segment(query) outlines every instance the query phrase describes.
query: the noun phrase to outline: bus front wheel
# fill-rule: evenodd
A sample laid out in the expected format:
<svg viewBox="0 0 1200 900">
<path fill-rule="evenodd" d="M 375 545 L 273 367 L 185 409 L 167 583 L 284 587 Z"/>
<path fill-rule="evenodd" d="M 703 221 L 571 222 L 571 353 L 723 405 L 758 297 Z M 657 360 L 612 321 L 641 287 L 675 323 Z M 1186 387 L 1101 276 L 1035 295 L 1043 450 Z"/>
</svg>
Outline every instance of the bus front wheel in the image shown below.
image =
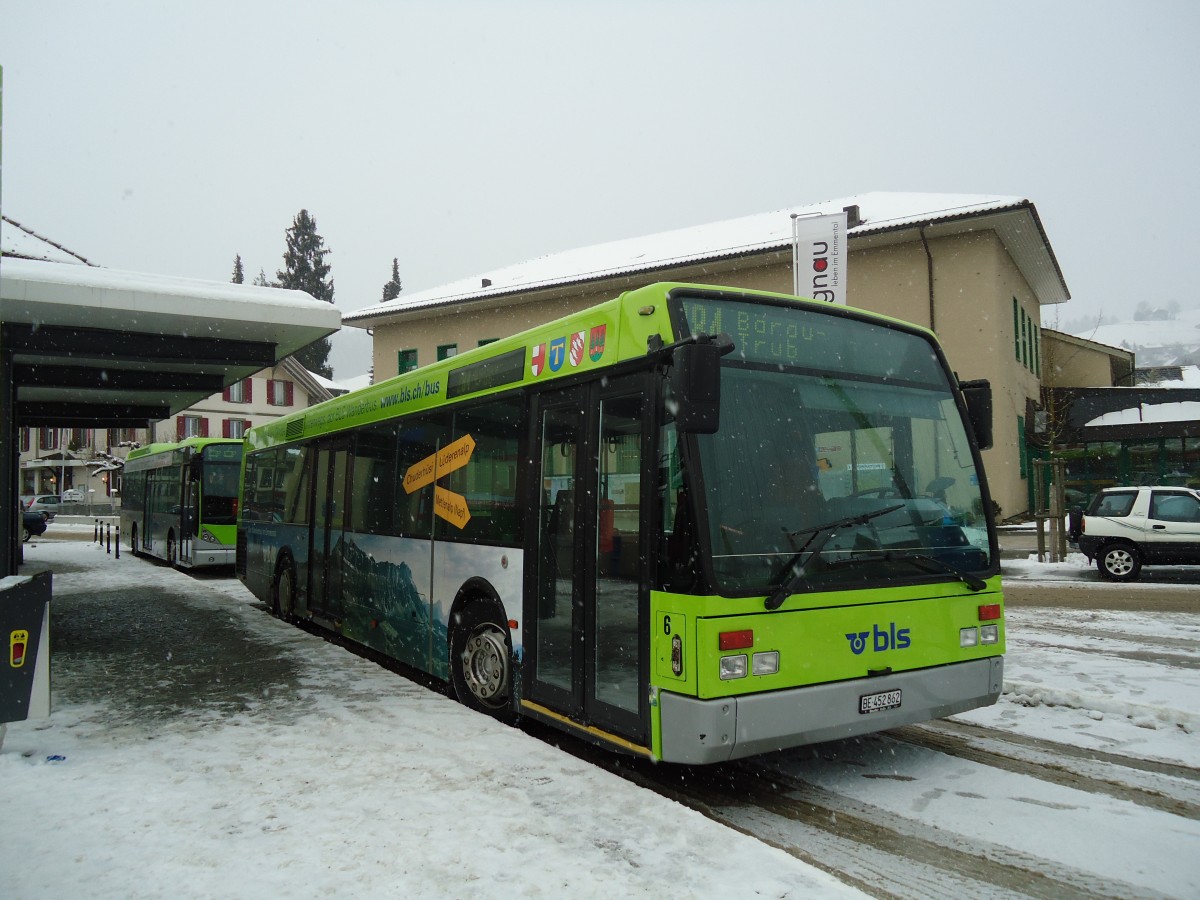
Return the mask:
<svg viewBox="0 0 1200 900">
<path fill-rule="evenodd" d="M 462 608 L 452 629 L 450 643 L 450 664 L 453 687 L 458 700 L 470 708 L 502 718 L 511 705 L 512 670 L 507 630 L 490 604 L 476 602 Z"/>
</svg>

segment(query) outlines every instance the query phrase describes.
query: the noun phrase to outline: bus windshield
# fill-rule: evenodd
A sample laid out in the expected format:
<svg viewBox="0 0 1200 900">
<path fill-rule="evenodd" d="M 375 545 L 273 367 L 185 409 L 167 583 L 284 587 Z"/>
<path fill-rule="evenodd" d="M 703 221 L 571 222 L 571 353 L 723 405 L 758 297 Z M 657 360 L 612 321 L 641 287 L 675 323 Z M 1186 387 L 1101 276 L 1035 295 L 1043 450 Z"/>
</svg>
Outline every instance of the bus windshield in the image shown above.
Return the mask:
<svg viewBox="0 0 1200 900">
<path fill-rule="evenodd" d="M 205 524 L 218 525 L 235 524 L 237 519 L 236 509 L 240 483 L 240 464 L 236 462 L 206 462 L 203 468 L 202 497 L 202 519 Z"/>
<path fill-rule="evenodd" d="M 751 304 L 730 316 L 734 303 L 724 301 L 723 330 L 732 335 L 736 348 L 722 363 L 720 430 L 715 435 L 697 435 L 702 490 L 717 590 L 725 594 L 823 590 L 930 576 L 961 577 L 974 587 L 991 566 L 991 550 L 979 479 L 967 434 L 945 371 L 929 341 L 917 333 L 813 310 L 768 308 L 765 322 Z M 711 323 L 714 308 L 702 311 Z"/>
</svg>

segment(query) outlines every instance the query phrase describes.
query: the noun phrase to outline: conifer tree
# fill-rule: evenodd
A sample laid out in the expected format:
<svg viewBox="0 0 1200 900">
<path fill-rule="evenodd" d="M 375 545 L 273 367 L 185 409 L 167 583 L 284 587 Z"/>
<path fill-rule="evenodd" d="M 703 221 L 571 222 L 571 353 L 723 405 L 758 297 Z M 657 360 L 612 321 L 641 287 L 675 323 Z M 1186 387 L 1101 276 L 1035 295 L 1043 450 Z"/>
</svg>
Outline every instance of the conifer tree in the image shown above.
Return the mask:
<svg viewBox="0 0 1200 900">
<path fill-rule="evenodd" d="M 393 262 L 391 279 L 383 287 L 382 298 L 382 302 L 387 302 L 396 298 L 402 292 L 402 286 L 398 270 L 398 258 L 394 258 Z"/>
<path fill-rule="evenodd" d="M 315 298 L 333 304 L 334 282 L 329 278 L 330 266 L 324 259 L 330 251 L 325 248 L 323 238 L 318 234 L 316 220 L 303 208 L 286 231 L 286 250 L 284 256 L 284 268 L 276 273 L 278 287 L 303 291 Z M 332 346 L 329 338 L 322 338 L 303 348 L 292 356 L 309 370 L 331 379 L 332 369 L 327 361 Z"/>
<path fill-rule="evenodd" d="M 235 258 L 233 273 L 232 278 L 232 283 L 240 284 L 244 283 L 244 272 L 242 260 L 239 253 Z"/>
<path fill-rule="evenodd" d="M 268 280 L 265 275 L 265 271 L 261 268 L 253 283 L 255 286 L 268 287 L 273 286 Z"/>
</svg>

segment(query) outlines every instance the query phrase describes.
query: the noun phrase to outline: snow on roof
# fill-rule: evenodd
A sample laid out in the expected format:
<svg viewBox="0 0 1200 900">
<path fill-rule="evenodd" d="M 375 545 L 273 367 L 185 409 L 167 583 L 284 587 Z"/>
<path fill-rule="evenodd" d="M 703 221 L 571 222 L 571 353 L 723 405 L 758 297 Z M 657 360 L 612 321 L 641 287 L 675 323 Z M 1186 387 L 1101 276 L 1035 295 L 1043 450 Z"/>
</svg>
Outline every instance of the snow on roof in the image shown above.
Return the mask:
<svg viewBox="0 0 1200 900">
<path fill-rule="evenodd" d="M 74 264 L 93 265 L 90 261 L 57 243 L 38 234 L 34 231 L 6 216 L 0 216 L 0 256 Z"/>
<path fill-rule="evenodd" d="M 347 392 L 358 390 L 370 386 L 372 383 L 370 373 L 363 373 L 363 374 L 342 379 L 331 383 L 334 387 L 334 389 Z"/>
<path fill-rule="evenodd" d="M 1087 422 L 1083 427 L 1088 427 L 1173 422 L 1192 422 L 1200 420 L 1200 402 L 1194 401 L 1175 402 L 1154 404 L 1143 403 L 1133 407 L 1106 413 Z"/>
<path fill-rule="evenodd" d="M 370 306 L 343 315 L 343 322 L 367 327 L 365 321 L 411 310 L 656 269 L 789 247 L 791 243 L 792 217 L 836 213 L 848 206 L 858 206 L 862 223 L 847 230 L 850 236 L 866 236 L 924 223 L 940 222 L 1031 206 L 1026 198 L 983 195 L 875 192 L 633 238 L 619 240 L 552 254 Z"/>
</svg>

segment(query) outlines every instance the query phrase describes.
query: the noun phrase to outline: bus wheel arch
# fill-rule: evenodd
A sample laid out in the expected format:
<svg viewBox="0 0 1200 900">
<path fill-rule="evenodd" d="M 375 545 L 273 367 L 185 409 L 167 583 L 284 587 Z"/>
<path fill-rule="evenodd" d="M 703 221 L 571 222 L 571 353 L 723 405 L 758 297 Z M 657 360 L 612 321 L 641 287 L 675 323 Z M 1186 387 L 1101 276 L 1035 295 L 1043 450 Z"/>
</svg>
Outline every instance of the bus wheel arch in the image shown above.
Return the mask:
<svg viewBox="0 0 1200 900">
<path fill-rule="evenodd" d="M 295 606 L 296 596 L 296 570 L 291 555 L 288 551 L 282 551 L 279 556 L 276 565 L 273 583 L 271 612 L 275 616 L 285 622 L 293 621 L 296 616 Z"/>
<path fill-rule="evenodd" d="M 514 668 L 512 643 L 502 605 L 492 590 L 469 583 L 459 592 L 451 611 L 448 631 L 450 680 L 456 698 L 467 707 L 503 719 L 513 710 Z"/>
</svg>

